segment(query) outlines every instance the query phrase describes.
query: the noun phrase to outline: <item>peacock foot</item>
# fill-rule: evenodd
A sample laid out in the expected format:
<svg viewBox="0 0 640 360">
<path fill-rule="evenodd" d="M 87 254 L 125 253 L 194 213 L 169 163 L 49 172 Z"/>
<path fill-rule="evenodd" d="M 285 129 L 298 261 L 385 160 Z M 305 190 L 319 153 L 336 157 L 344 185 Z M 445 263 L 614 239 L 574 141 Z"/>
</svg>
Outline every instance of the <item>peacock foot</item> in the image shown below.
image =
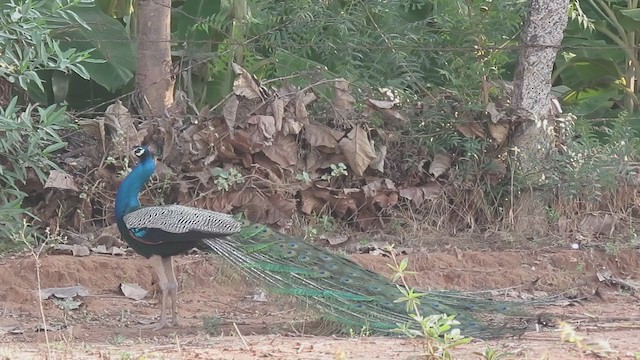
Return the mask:
<svg viewBox="0 0 640 360">
<path fill-rule="evenodd" d="M 160 321 L 156 323 L 147 324 L 143 325 L 142 324 L 139 328 L 142 330 L 149 330 L 158 331 L 168 326 L 167 322 Z"/>
<path fill-rule="evenodd" d="M 172 321 L 171 322 L 173 327 L 181 327 L 180 322 L 179 322 L 177 317 L 173 317 Z"/>
<path fill-rule="evenodd" d="M 149 324 L 140 326 L 140 329 L 147 330 L 157 331 L 168 327 L 180 327 L 180 323 L 179 323 L 177 318 L 175 318 L 168 322 L 164 319 L 162 319 L 156 323 Z"/>
</svg>

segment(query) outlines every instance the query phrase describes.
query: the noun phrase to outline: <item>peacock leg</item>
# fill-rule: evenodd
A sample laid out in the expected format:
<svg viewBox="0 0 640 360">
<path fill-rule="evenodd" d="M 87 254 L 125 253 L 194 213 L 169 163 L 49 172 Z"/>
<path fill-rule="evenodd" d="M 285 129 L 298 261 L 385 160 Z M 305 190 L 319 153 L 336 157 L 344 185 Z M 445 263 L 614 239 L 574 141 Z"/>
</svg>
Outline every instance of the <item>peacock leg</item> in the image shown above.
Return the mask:
<svg viewBox="0 0 640 360">
<path fill-rule="evenodd" d="M 173 266 L 173 260 L 170 256 L 166 258 L 163 258 L 163 265 L 166 276 L 168 283 L 167 287 L 169 296 L 172 302 L 172 309 L 171 307 L 172 315 L 172 320 L 173 326 L 179 326 L 177 310 L 177 297 L 178 285 Z"/>
<path fill-rule="evenodd" d="M 153 325 L 153 330 L 159 330 L 166 326 L 166 303 L 168 292 L 168 281 L 167 276 L 165 272 L 164 265 L 164 259 L 159 256 L 155 255 L 151 257 L 151 259 L 154 269 L 157 275 L 162 294 L 161 305 L 161 312 L 159 322 L 154 327 Z"/>
</svg>

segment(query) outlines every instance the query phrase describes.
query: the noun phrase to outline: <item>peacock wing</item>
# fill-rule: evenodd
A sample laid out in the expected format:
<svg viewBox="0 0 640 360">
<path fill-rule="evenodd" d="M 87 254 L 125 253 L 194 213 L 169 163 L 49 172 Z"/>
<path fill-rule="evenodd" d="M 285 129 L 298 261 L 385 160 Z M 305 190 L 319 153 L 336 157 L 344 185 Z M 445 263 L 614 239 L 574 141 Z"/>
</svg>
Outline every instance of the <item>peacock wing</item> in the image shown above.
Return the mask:
<svg viewBox="0 0 640 360">
<path fill-rule="evenodd" d="M 168 205 L 166 206 L 156 206 L 144 207 L 131 212 L 124 216 L 124 221 L 128 229 L 154 229 L 176 234 L 182 234 L 194 232 L 219 236 L 230 235 L 237 233 L 241 230 L 240 223 L 230 215 L 202 209 L 178 205 Z"/>
</svg>

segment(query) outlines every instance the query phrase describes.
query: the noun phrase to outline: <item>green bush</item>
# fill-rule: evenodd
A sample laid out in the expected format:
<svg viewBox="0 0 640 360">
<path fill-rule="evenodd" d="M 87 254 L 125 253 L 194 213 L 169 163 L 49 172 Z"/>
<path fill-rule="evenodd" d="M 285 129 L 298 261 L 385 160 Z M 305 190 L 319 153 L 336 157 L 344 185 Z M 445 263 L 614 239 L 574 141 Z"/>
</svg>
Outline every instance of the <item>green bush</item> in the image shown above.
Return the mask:
<svg viewBox="0 0 640 360">
<path fill-rule="evenodd" d="M 41 182 L 46 181 L 49 169 L 57 167 L 49 158 L 52 153 L 65 147 L 66 143 L 59 136 L 60 131 L 72 127 L 66 114 L 64 106 L 54 105 L 47 107 L 31 104 L 24 106 L 18 102 L 19 96 L 14 96 L 0 111 L 0 245 L 8 243 L 11 236 L 23 226 L 22 220 L 31 214 L 21 205 L 26 196 L 24 186 L 30 177 L 34 176 Z M 74 48 L 62 52 L 58 42 L 51 37 L 52 31 L 62 28 L 72 20 L 76 22 L 80 21 L 69 8 L 80 4 L 80 1 L 21 1 L 11 0 L 0 5 L 0 76 L 7 82 L 15 85 L 12 90 L 23 94 L 38 90 L 43 91 L 43 83 L 37 71 L 44 70 L 51 70 L 76 73 L 87 78 L 87 73 L 81 62 L 89 60 L 89 51 L 78 52 Z"/>
</svg>

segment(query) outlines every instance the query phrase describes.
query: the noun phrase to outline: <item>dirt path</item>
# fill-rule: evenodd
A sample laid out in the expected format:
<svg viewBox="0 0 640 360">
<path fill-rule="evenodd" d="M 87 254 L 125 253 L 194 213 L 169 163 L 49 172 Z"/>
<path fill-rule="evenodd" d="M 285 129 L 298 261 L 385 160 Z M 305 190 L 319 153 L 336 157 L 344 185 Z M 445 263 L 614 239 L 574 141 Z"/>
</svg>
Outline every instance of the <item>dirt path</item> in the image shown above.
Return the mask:
<svg viewBox="0 0 640 360">
<path fill-rule="evenodd" d="M 177 258 L 179 278 L 181 284 L 180 305 L 183 326 L 159 331 L 142 330 L 141 326 L 152 321 L 157 314 L 157 298 L 150 295 L 142 301 L 134 301 L 117 294 L 118 285 L 123 282 L 137 283 L 146 289 L 154 289 L 152 272 L 146 261 L 139 257 L 91 256 L 87 257 L 47 256 L 41 259 L 41 288 L 84 285 L 90 292 L 78 309 L 65 312 L 50 299 L 43 302 L 47 322 L 57 330 L 49 332 L 50 348 L 56 359 L 312 359 L 408 359 L 420 354 L 420 343 L 412 340 L 361 336 L 346 338 L 305 335 L 304 314 L 289 301 L 256 301 L 252 296 L 258 292 L 230 267 L 220 265 L 216 258 L 204 255 L 190 255 Z M 633 359 L 640 348 L 640 304 L 637 298 L 615 287 L 597 283 L 596 271 L 608 268 L 616 278 L 640 280 L 640 255 L 634 250 L 611 256 L 593 251 L 516 251 L 500 252 L 458 251 L 453 249 L 449 252 L 410 255 L 410 263 L 417 274 L 411 281 L 420 288 L 480 290 L 525 286 L 507 292 L 513 296 L 553 294 L 570 289 L 570 295 L 596 295 L 581 303 L 570 306 L 552 306 L 538 311 L 550 313 L 556 318 L 570 318 L 577 332 L 595 347 L 603 348 L 605 341 L 615 352 L 613 357 Z M 42 323 L 34 291 L 37 287 L 34 258 L 25 257 L 0 258 L 0 359 L 45 359 L 47 355 L 44 333 L 34 331 Z M 560 334 L 547 327 L 540 332 L 529 332 L 519 339 L 506 339 L 485 343 L 476 341 L 454 351 L 455 359 L 473 359 L 488 345 L 514 354 L 521 359 L 553 359 L 590 358 L 573 345 L 560 342 Z M 373 270 L 387 273 L 388 258 L 369 255 L 355 255 L 354 260 Z M 203 324 L 203 315 L 208 319 L 206 330 Z M 9 329 L 21 329 L 13 334 Z"/>
</svg>

